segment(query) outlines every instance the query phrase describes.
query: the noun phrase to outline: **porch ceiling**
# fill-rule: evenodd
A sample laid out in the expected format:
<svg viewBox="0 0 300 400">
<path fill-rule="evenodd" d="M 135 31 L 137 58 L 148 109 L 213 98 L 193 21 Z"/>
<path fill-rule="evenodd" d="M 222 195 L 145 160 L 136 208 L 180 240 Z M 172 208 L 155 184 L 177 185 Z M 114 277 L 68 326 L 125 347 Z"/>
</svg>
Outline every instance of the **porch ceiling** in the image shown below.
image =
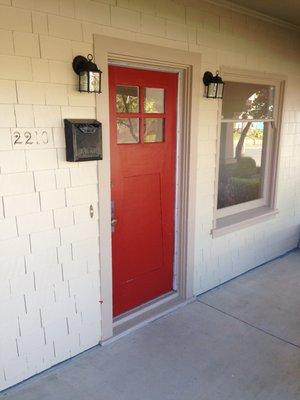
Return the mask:
<svg viewBox="0 0 300 400">
<path fill-rule="evenodd" d="M 249 9 L 283 21 L 296 26 L 300 28 L 300 0 L 286 0 L 282 1 L 274 0 L 263 1 L 259 0 L 218 0 L 214 3 L 220 2 L 220 4 L 225 3 L 229 4 L 231 3 L 238 6 L 247 8 Z"/>
<path fill-rule="evenodd" d="M 300 0 L 287 0 L 283 1 L 273 0 L 264 1 L 258 0 L 230 0 L 231 2 L 241 6 L 249 8 L 261 13 L 268 15 L 272 17 L 280 19 L 298 26 L 300 27 Z"/>
</svg>

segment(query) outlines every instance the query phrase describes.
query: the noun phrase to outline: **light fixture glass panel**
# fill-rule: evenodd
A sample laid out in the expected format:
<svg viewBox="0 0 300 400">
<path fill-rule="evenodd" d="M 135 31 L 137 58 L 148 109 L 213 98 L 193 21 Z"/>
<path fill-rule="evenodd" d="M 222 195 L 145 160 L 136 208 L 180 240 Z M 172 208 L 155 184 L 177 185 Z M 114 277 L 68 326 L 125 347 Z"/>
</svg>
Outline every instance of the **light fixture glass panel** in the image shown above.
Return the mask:
<svg viewBox="0 0 300 400">
<path fill-rule="evenodd" d="M 222 83 L 218 83 L 217 94 L 217 96 L 216 97 L 220 99 L 224 98 L 223 97 L 223 92 L 224 84 Z"/>
<path fill-rule="evenodd" d="M 117 118 L 117 143 L 120 144 L 138 143 L 139 141 L 139 119 L 137 118 Z"/>
<path fill-rule="evenodd" d="M 217 93 L 217 84 L 215 83 L 210 83 L 208 87 L 208 97 L 213 98 L 215 98 Z"/>
<path fill-rule="evenodd" d="M 267 136 L 271 126 L 269 122 L 230 122 L 221 124 L 220 156 L 219 167 L 218 200 L 218 209 L 220 209 L 258 199 L 263 197 L 263 183 L 265 172 Z"/>
<path fill-rule="evenodd" d="M 131 113 L 138 113 L 139 111 L 139 87 L 135 86 L 131 86 L 117 85 L 116 88 L 116 111 L 118 112 Z"/>
<path fill-rule="evenodd" d="M 145 113 L 164 113 L 164 89 L 158 88 L 145 88 L 144 110 Z"/>
<path fill-rule="evenodd" d="M 164 140 L 164 119 L 160 118 L 146 118 L 144 124 L 144 142 L 146 143 L 163 142 Z"/>
<path fill-rule="evenodd" d="M 88 92 L 88 71 L 81 71 L 79 75 L 79 90 L 81 91 Z"/>
<path fill-rule="evenodd" d="M 89 72 L 90 76 L 90 86 L 89 91 L 92 92 L 99 92 L 100 90 L 100 73 L 95 71 L 91 71 Z"/>
<path fill-rule="evenodd" d="M 222 105 L 222 118 L 227 119 L 273 119 L 274 108 L 275 87 L 273 86 L 249 83 L 235 82 L 226 82 Z"/>
</svg>

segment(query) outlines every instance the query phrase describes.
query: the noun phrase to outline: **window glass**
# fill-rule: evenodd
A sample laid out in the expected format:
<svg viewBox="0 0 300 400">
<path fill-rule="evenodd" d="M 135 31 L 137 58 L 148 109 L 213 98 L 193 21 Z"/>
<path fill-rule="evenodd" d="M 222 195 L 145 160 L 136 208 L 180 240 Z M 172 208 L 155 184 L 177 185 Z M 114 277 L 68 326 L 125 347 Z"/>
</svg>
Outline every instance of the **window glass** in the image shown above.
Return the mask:
<svg viewBox="0 0 300 400">
<path fill-rule="evenodd" d="M 162 142 L 164 139 L 164 133 L 163 135 L 164 127 L 164 120 L 161 118 L 147 118 L 145 119 L 144 128 L 144 143 Z"/>
<path fill-rule="evenodd" d="M 138 143 L 139 141 L 139 119 L 137 118 L 117 118 L 117 143 L 120 144 Z"/>
<path fill-rule="evenodd" d="M 274 98 L 275 90 L 274 86 L 248 83 L 234 82 L 225 82 L 222 111 L 222 119 L 272 119 L 274 111 Z"/>
<path fill-rule="evenodd" d="M 267 137 L 270 127 L 270 122 L 252 122 L 239 122 L 221 123 L 221 129 L 220 152 L 219 171 L 218 194 L 218 209 L 243 203 L 261 198 L 263 195 L 263 189 L 266 155 Z"/>
<path fill-rule="evenodd" d="M 119 112 L 125 112 L 127 113 L 132 112 L 136 113 L 139 112 L 139 88 L 136 86 L 125 86 L 117 85 L 116 88 L 116 111 Z"/>
<path fill-rule="evenodd" d="M 156 88 L 145 88 L 145 89 L 144 112 L 149 113 L 164 113 L 164 89 Z"/>
</svg>

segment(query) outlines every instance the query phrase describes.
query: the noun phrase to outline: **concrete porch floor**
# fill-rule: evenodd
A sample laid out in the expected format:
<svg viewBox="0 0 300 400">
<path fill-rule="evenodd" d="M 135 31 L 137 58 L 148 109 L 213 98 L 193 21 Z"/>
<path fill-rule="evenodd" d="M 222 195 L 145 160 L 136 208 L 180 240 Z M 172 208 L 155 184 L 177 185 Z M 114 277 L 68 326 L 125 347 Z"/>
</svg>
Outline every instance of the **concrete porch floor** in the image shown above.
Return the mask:
<svg viewBox="0 0 300 400">
<path fill-rule="evenodd" d="M 295 251 L 283 257 L 254 270 L 201 296 L 194 302 L 105 347 L 97 347 L 60 366 L 11 389 L 0 395 L 9 400 L 155 400 L 300 400 L 300 251 Z"/>
</svg>

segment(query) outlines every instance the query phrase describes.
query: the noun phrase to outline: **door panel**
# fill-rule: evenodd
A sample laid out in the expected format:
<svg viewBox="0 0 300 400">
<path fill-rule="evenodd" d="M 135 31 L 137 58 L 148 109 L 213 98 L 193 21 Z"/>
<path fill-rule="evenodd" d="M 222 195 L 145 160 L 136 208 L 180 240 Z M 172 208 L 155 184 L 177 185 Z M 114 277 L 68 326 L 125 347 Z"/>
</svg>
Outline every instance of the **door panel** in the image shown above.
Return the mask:
<svg viewBox="0 0 300 400">
<path fill-rule="evenodd" d="M 124 178 L 124 197 L 127 201 L 122 210 L 124 217 L 122 218 L 123 236 L 122 247 L 123 245 L 122 260 L 123 269 L 120 272 L 120 276 L 123 281 L 130 280 L 139 275 L 149 272 L 158 268 L 163 264 L 163 249 L 162 226 L 161 203 L 161 187 L 159 174 L 150 174 Z"/>
<path fill-rule="evenodd" d="M 119 314 L 172 290 L 173 270 L 175 182 L 177 78 L 177 74 L 109 66 L 110 101 L 111 157 L 112 200 L 114 204 L 114 217 L 117 221 L 112 233 L 113 281 L 113 300 L 114 316 Z"/>
</svg>

